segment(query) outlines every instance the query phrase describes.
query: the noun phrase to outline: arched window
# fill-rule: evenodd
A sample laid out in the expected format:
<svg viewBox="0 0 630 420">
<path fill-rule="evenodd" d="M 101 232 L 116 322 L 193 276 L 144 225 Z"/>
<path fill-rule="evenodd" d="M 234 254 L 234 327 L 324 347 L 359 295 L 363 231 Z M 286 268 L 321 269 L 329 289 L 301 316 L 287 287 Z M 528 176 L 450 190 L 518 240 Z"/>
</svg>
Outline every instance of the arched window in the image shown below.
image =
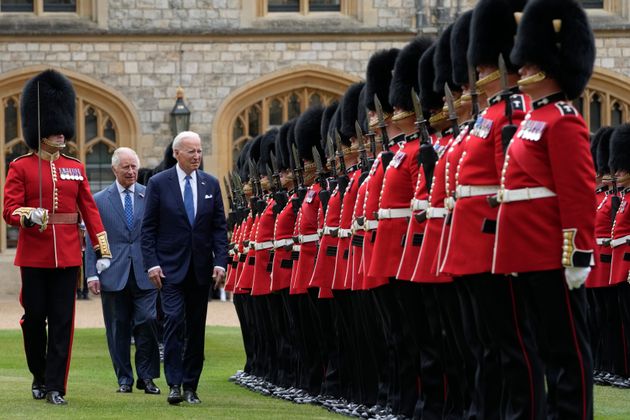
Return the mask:
<svg viewBox="0 0 630 420">
<path fill-rule="evenodd" d="M 107 86 L 72 71 L 60 69 L 72 81 L 77 95 L 77 109 L 75 137 L 67 141 L 63 153 L 80 159 L 86 166 L 86 170 L 92 192 L 96 192 L 113 182 L 114 178 L 111 168 L 111 157 L 115 148 L 120 146 L 135 147 L 135 141 L 139 132 L 139 123 L 132 106 L 126 99 Z M 0 149 L 3 154 L 0 164 L 0 181 L 3 186 L 10 161 L 30 151 L 22 138 L 22 132 L 19 108 L 20 96 L 25 83 L 36 74 L 49 67 L 38 67 L 7 73 L 0 78 Z M 0 250 L 15 247 L 17 238 L 17 229 L 8 227 L 3 221 L 0 225 Z"/>
<path fill-rule="evenodd" d="M 591 132 L 594 132 L 602 126 L 614 126 L 628 122 L 630 99 L 630 79 L 618 73 L 599 68 L 596 68 L 588 85 L 581 96 L 574 103 L 583 116 L 588 125 Z"/>
</svg>

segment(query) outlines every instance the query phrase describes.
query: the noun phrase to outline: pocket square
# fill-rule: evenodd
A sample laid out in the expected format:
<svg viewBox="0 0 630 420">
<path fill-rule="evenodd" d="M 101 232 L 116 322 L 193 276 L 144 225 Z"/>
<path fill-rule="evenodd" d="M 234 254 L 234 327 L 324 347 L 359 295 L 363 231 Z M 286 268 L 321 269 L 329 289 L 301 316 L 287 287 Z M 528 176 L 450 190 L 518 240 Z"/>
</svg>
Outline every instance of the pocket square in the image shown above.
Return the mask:
<svg viewBox="0 0 630 420">
<path fill-rule="evenodd" d="M 208 199 L 212 198 L 212 194 L 206 194 L 204 198 L 207 199 Z"/>
</svg>

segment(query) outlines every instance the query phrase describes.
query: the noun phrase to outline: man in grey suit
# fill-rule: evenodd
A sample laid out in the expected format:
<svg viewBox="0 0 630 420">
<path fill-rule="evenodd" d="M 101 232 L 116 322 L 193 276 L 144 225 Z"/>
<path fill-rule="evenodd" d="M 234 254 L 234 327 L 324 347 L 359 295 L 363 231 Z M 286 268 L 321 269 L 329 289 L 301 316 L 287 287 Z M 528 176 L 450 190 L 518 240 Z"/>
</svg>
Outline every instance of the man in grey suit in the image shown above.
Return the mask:
<svg viewBox="0 0 630 420">
<path fill-rule="evenodd" d="M 160 394 L 160 389 L 153 383 L 153 378 L 159 377 L 160 367 L 156 320 L 156 308 L 157 288 L 149 279 L 143 265 L 141 246 L 141 230 L 145 201 L 145 186 L 136 183 L 139 165 L 138 155 L 130 148 L 122 147 L 115 150 L 112 157 L 112 168 L 117 181 L 94 196 L 107 234 L 114 257 L 108 270 L 98 274 L 96 267 L 96 256 L 89 245 L 86 250 L 86 276 L 90 290 L 95 294 L 101 294 L 108 346 L 119 385 L 118 393 L 132 393 L 134 380 L 130 357 L 131 333 L 134 337 L 136 349 L 135 362 L 138 379 L 136 383 L 137 388 L 143 390 L 148 394 Z"/>
</svg>

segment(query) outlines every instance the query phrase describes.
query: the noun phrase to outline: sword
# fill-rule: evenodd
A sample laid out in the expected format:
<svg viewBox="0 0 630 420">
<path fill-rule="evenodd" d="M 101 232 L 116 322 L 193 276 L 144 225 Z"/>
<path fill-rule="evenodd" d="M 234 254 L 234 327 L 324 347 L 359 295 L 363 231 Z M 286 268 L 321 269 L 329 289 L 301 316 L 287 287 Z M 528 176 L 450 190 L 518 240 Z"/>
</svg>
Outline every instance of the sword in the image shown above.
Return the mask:
<svg viewBox="0 0 630 420">
<path fill-rule="evenodd" d="M 453 129 L 453 137 L 457 137 L 459 134 L 459 127 L 457 121 L 457 117 L 453 94 L 452 93 L 447 82 L 444 86 L 446 100 L 448 111 L 448 121 L 450 121 Z"/>
</svg>

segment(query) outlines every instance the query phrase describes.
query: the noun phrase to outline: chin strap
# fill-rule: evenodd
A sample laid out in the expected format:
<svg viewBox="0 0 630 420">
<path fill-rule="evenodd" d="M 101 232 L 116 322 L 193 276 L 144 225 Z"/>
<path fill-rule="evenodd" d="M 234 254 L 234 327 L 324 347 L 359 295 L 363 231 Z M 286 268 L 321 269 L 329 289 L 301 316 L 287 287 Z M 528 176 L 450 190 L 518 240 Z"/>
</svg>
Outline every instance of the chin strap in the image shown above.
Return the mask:
<svg viewBox="0 0 630 420">
<path fill-rule="evenodd" d="M 541 82 L 543 80 L 546 78 L 546 73 L 542 71 L 539 72 L 535 74 L 519 80 L 517 83 L 520 87 L 529 85 Z"/>
<path fill-rule="evenodd" d="M 66 147 L 66 146 L 65 142 L 61 144 L 58 144 L 50 141 L 46 138 L 44 138 L 43 140 L 42 138 L 42 143 L 47 145 L 51 147 L 56 147 L 54 148 L 62 149 Z"/>
</svg>

